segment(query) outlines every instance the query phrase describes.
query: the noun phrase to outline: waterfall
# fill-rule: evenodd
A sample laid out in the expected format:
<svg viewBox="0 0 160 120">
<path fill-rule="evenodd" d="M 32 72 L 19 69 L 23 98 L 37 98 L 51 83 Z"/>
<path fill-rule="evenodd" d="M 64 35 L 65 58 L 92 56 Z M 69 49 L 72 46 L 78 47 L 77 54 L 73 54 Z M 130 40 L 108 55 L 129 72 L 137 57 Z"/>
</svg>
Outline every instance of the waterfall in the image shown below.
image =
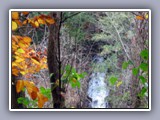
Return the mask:
<svg viewBox="0 0 160 120">
<path fill-rule="evenodd" d="M 93 72 L 95 73 L 91 73 L 93 74 L 91 75 L 88 87 L 88 95 L 92 100 L 90 104 L 91 107 L 94 108 L 107 108 L 108 106 L 108 102 L 106 100 L 107 95 L 108 97 L 109 91 L 107 88 L 107 86 L 105 82 L 106 73 L 104 72 Z M 98 57 L 97 59 L 96 57 L 96 64 L 102 63 L 104 61 L 102 57 Z"/>
</svg>

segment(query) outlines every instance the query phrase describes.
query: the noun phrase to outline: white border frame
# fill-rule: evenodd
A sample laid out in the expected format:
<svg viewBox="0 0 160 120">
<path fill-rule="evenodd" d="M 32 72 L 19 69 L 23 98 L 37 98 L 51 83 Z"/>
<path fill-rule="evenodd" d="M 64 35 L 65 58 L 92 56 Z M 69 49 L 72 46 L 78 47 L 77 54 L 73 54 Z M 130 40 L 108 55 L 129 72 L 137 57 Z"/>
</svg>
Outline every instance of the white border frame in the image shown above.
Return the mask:
<svg viewBox="0 0 160 120">
<path fill-rule="evenodd" d="M 12 111 L 150 111 L 151 109 L 151 10 L 149 9 L 10 9 L 9 12 L 9 110 Z M 84 108 L 80 109 L 12 109 L 11 106 L 11 69 L 12 71 L 11 66 L 11 32 L 12 34 L 11 27 L 11 12 L 14 11 L 87 11 L 85 12 L 90 11 L 104 11 L 108 12 L 110 11 L 114 12 L 114 11 L 116 12 L 121 11 L 119 12 L 138 11 L 148 11 L 149 13 L 149 109 L 96 109 L 92 108 L 88 109 L 82 109 Z"/>
</svg>

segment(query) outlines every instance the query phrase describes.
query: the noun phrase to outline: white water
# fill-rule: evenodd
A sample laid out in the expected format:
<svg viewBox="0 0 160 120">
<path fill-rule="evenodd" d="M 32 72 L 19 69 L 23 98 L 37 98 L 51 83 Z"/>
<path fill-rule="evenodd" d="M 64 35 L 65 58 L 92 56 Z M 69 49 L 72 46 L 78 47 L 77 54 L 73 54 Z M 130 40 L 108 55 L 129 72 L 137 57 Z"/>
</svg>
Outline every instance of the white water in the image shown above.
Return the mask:
<svg viewBox="0 0 160 120">
<path fill-rule="evenodd" d="M 107 73 L 103 73 L 97 72 L 96 73 L 92 73 L 91 77 L 89 82 L 88 95 L 92 100 L 90 104 L 92 108 L 107 108 L 108 106 L 108 104 L 106 100 L 104 99 L 108 96 L 109 92 L 109 89 L 108 91 L 107 86 L 105 82 L 104 83 L 105 79 L 106 76 L 104 75 Z M 98 58 L 98 61 L 96 62 L 97 64 L 103 62 L 103 59 L 102 58 Z"/>
</svg>

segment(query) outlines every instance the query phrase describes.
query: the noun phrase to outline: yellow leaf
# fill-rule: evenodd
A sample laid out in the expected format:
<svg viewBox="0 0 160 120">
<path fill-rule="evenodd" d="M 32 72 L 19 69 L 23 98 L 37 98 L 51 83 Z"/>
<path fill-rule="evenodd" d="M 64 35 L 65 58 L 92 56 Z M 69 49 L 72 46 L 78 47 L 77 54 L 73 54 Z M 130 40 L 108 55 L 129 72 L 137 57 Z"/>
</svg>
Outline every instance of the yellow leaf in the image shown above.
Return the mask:
<svg viewBox="0 0 160 120">
<path fill-rule="evenodd" d="M 21 53 L 25 53 L 26 52 L 22 49 L 20 48 L 15 52 Z"/>
<path fill-rule="evenodd" d="M 145 15 L 145 19 L 148 19 L 149 16 L 147 12 Z"/>
<path fill-rule="evenodd" d="M 13 12 L 11 13 L 12 19 L 15 19 L 13 20 L 19 19 L 19 13 L 17 12 Z"/>
<path fill-rule="evenodd" d="M 39 25 L 39 22 L 37 21 L 35 21 L 35 25 L 38 29 Z"/>
<path fill-rule="evenodd" d="M 13 31 L 17 30 L 18 26 L 16 22 L 12 21 L 12 31 Z"/>
<path fill-rule="evenodd" d="M 18 80 L 16 84 L 16 91 L 17 93 L 21 92 L 24 86 L 23 80 Z"/>
<path fill-rule="evenodd" d="M 20 62 L 24 61 L 24 59 L 17 56 L 16 60 L 15 61 L 16 63 L 20 63 Z"/>
<path fill-rule="evenodd" d="M 21 74 L 24 75 L 27 73 L 24 71 L 20 71 Z"/>
<path fill-rule="evenodd" d="M 142 16 L 136 16 L 136 19 L 139 20 L 144 20 L 144 17 Z"/>
<path fill-rule="evenodd" d="M 33 62 L 34 63 L 38 65 L 40 64 L 38 61 L 32 58 L 31 59 Z"/>
<path fill-rule="evenodd" d="M 116 86 L 119 87 L 122 83 L 122 81 L 119 81 Z"/>
</svg>

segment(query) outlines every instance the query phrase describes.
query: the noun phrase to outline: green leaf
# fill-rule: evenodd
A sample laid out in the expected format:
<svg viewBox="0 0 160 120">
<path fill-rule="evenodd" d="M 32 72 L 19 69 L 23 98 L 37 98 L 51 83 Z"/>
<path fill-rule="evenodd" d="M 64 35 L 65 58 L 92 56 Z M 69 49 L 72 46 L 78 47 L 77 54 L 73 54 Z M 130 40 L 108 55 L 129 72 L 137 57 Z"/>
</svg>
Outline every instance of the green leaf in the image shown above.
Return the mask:
<svg viewBox="0 0 160 120">
<path fill-rule="evenodd" d="M 140 54 L 140 55 L 144 60 L 148 60 L 149 53 L 148 50 L 142 50 Z"/>
<path fill-rule="evenodd" d="M 19 97 L 17 100 L 18 104 L 22 104 L 25 98 L 23 97 Z"/>
<path fill-rule="evenodd" d="M 109 81 L 111 85 L 115 85 L 115 84 L 118 79 L 119 78 L 113 77 L 111 77 Z"/>
<path fill-rule="evenodd" d="M 133 68 L 132 70 L 132 74 L 135 76 L 138 74 L 139 70 L 138 68 Z"/>
<path fill-rule="evenodd" d="M 138 95 L 141 97 L 144 97 L 146 92 L 147 92 L 147 90 L 144 86 Z"/>
<path fill-rule="evenodd" d="M 29 100 L 28 98 L 20 97 L 17 99 L 18 104 L 22 104 L 26 106 L 28 105 L 30 101 Z"/>
<path fill-rule="evenodd" d="M 78 80 L 77 82 L 77 87 L 80 88 L 81 86 L 81 84 Z"/>
<path fill-rule="evenodd" d="M 148 71 L 148 64 L 144 63 L 141 63 L 139 67 L 142 69 L 140 70 L 147 71 Z"/>
<path fill-rule="evenodd" d="M 140 81 L 141 79 L 142 84 L 144 84 L 148 81 L 142 76 L 139 76 Z"/>
<path fill-rule="evenodd" d="M 25 106 L 29 105 L 29 101 L 30 102 L 28 98 L 25 98 L 23 102 L 23 103 Z"/>
<path fill-rule="evenodd" d="M 40 87 L 40 91 L 42 94 L 46 92 L 45 88 L 44 87 Z"/>
<path fill-rule="evenodd" d="M 76 73 L 76 69 L 74 68 L 72 68 L 71 72 L 72 70 L 72 74 L 75 74 Z"/>
<path fill-rule="evenodd" d="M 65 68 L 66 72 L 70 71 L 71 67 L 69 64 L 68 65 L 67 64 Z"/>
<path fill-rule="evenodd" d="M 122 67 L 122 69 L 127 69 L 127 68 L 129 64 L 128 62 L 123 62 Z"/>
</svg>

